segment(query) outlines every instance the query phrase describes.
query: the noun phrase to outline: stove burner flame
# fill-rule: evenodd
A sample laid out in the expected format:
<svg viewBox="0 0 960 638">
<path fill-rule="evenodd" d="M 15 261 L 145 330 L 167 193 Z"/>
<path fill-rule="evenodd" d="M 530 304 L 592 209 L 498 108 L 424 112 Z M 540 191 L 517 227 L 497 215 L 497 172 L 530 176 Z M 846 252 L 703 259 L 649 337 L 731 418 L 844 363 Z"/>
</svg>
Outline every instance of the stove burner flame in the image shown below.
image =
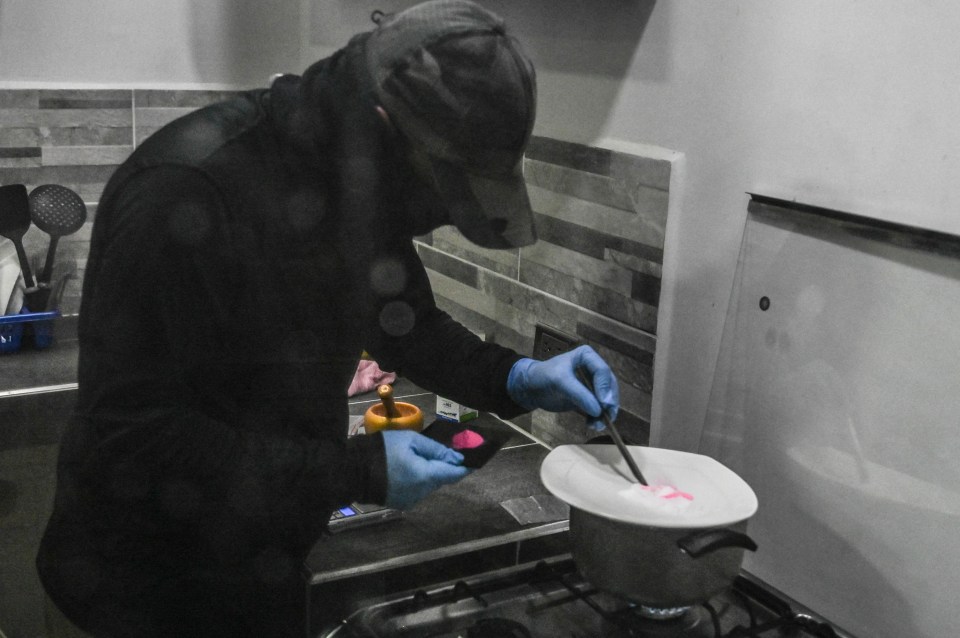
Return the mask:
<svg viewBox="0 0 960 638">
<path fill-rule="evenodd" d="M 638 615 L 644 618 L 654 620 L 664 620 L 662 621 L 672 620 L 680 617 L 687 613 L 692 608 L 688 606 L 678 607 L 660 608 L 643 605 L 639 605 L 635 608 Z"/>
</svg>

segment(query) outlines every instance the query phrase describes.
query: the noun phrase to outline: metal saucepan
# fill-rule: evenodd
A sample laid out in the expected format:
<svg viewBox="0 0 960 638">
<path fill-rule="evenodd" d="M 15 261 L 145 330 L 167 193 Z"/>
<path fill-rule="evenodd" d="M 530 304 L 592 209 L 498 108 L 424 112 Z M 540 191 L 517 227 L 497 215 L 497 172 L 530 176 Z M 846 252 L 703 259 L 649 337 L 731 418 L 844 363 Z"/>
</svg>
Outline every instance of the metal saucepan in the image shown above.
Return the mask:
<svg viewBox="0 0 960 638">
<path fill-rule="evenodd" d="M 565 445 L 554 448 L 541 465 L 541 479 L 549 491 L 571 505 L 570 532 L 572 557 L 585 578 L 597 588 L 639 604 L 661 608 L 679 607 L 701 603 L 729 587 L 739 572 L 745 550 L 755 551 L 756 545 L 745 533 L 748 519 L 757 511 L 757 500 L 753 491 L 740 477 L 711 457 L 666 449 L 628 446 L 629 452 L 643 469 L 650 488 L 635 483 L 620 452 L 612 445 Z"/>
</svg>

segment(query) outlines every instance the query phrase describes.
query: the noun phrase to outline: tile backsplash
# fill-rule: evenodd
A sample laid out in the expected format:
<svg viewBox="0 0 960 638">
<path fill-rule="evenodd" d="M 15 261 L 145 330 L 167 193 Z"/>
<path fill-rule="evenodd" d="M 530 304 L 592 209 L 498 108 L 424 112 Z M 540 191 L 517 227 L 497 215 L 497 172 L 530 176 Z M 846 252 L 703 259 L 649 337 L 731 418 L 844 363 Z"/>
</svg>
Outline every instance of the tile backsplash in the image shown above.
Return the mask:
<svg viewBox="0 0 960 638">
<path fill-rule="evenodd" d="M 620 382 L 622 408 L 617 421 L 625 437 L 636 444 L 649 442 L 653 371 L 671 165 L 667 160 L 585 146 L 536 136 L 527 149 L 524 171 L 536 217 L 539 240 L 534 246 L 511 251 L 486 250 L 473 245 L 451 228 L 441 228 L 425 238 L 418 248 L 430 273 L 439 305 L 467 326 L 495 341 L 524 353 L 532 353 L 537 323 L 558 329 L 595 348 L 613 366 Z M 540 412 L 517 422 L 550 444 L 581 441 L 591 435 L 577 415 Z"/>
<path fill-rule="evenodd" d="M 618 420 L 627 439 L 639 443 L 648 442 L 657 325 L 671 166 L 669 160 L 534 137 L 526 155 L 524 170 L 536 216 L 540 241 L 532 247 L 510 251 L 486 250 L 472 245 L 449 227 L 418 239 L 419 251 L 431 277 L 440 305 L 465 325 L 523 353 L 531 353 L 537 323 L 563 331 L 594 347 L 611 363 L 620 378 L 622 409 Z M 58 260 L 62 269 L 76 269 L 77 276 L 67 286 L 61 309 L 64 314 L 77 313 L 91 227 L 102 188 L 115 169 L 143 139 L 168 122 L 195 109 L 228 96 L 226 91 L 155 90 L 0 90 L 0 184 L 23 183 L 30 189 L 45 183 L 63 184 L 81 194 L 88 207 L 88 221 L 80 231 L 59 241 Z M 580 441 L 590 435 L 574 415 L 540 413 L 517 422 L 550 443 Z M 47 237 L 34 227 L 24 237 L 28 253 L 38 260 L 46 253 Z"/>
<path fill-rule="evenodd" d="M 223 98 L 228 92 L 207 91 L 107 90 L 50 89 L 46 90 L 0 90 L 0 184 L 24 183 L 30 190 L 39 185 L 49 183 L 65 186 L 80 194 L 88 207 L 87 222 L 77 233 L 60 239 L 57 252 L 58 272 L 76 270 L 76 276 L 66 285 L 61 311 L 65 314 L 75 314 L 79 309 L 80 290 L 92 223 L 101 192 L 112 173 L 142 140 L 165 123 L 198 107 Z M 48 237 L 32 226 L 24 238 L 25 247 L 32 260 L 42 260 L 46 254 Z"/>
</svg>

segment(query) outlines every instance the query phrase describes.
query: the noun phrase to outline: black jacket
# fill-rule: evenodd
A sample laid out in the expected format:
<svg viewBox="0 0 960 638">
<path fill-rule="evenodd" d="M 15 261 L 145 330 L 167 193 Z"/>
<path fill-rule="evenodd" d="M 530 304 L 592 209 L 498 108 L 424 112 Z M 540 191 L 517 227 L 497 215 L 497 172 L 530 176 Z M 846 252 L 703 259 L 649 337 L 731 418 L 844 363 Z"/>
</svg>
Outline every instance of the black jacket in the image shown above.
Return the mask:
<svg viewBox="0 0 960 638">
<path fill-rule="evenodd" d="M 247 583 L 254 565 L 272 564 L 278 588 L 297 586 L 301 561 L 324 529 L 330 511 L 351 501 L 382 502 L 385 492 L 385 459 L 381 435 L 347 438 L 347 389 L 364 348 L 387 370 L 395 370 L 422 387 L 508 417 L 523 411 L 506 395 L 506 376 L 519 354 L 481 341 L 437 308 L 411 238 L 442 222 L 442 212 L 394 154 L 373 109 L 357 59 L 362 37 L 340 53 L 315 65 L 301 78 L 285 75 L 268 90 L 257 90 L 195 112 L 168 125 L 139 146 L 108 183 L 96 213 L 80 314 L 79 395 L 76 418 L 62 443 L 56 503 L 38 559 L 42 580 L 54 599 L 79 625 L 91 630 L 109 614 L 141 628 L 164 622 L 153 617 L 189 603 L 184 597 L 243 600 L 255 587 Z M 212 593 L 213 581 L 233 583 L 228 590 Z"/>
</svg>

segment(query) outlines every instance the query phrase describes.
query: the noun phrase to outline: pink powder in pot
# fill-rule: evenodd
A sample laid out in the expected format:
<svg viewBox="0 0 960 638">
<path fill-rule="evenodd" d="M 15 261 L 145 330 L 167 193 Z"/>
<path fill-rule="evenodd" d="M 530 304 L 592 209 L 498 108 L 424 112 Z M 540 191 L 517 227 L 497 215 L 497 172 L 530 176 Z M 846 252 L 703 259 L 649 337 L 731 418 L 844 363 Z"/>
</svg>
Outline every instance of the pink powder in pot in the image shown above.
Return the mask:
<svg viewBox="0 0 960 638">
<path fill-rule="evenodd" d="M 451 447 L 458 450 L 463 449 L 470 449 L 478 447 L 485 442 L 481 435 L 471 430 L 467 429 L 460 432 L 452 437 Z"/>
</svg>

